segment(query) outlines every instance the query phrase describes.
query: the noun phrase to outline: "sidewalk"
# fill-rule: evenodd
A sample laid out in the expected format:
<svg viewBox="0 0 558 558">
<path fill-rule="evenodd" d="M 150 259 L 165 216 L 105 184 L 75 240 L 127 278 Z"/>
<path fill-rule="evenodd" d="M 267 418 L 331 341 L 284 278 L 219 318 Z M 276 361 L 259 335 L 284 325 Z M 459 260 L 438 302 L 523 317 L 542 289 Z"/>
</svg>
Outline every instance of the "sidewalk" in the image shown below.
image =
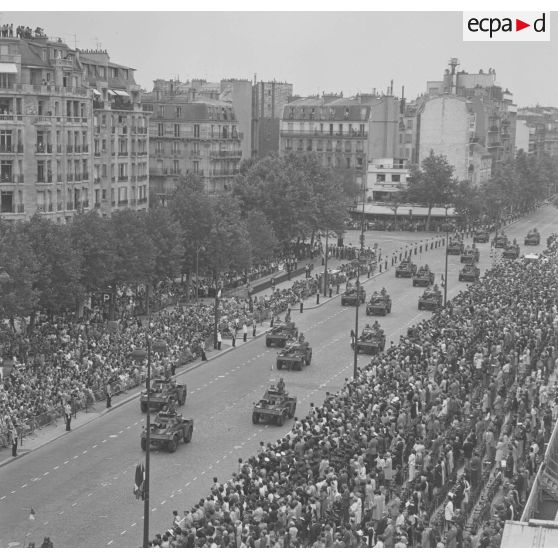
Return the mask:
<svg viewBox="0 0 558 558">
<path fill-rule="evenodd" d="M 66 430 L 63 418 L 59 418 L 57 421 L 39 429 L 25 438 L 22 445 L 18 446 L 18 454 L 15 458 L 11 456 L 11 447 L 0 451 L 0 468 L 25 455 L 69 434 Z M 118 408 L 139 397 L 144 385 L 140 385 L 124 393 L 114 397 L 112 407 L 107 410 L 105 401 L 99 401 L 86 412 L 80 411 L 72 421 L 72 432 L 81 428 L 96 419 Z M 342 286 L 337 294 L 335 288 L 331 297 L 320 294 L 319 304 L 315 295 L 305 300 L 304 309 L 309 310 L 321 307 L 331 301 L 339 298 L 344 290 Z M 219 351 L 212 348 L 207 352 L 208 361 L 218 358 L 233 349 L 231 338 L 224 337 L 222 343 L 222 349 Z M 248 343 L 263 336 L 270 329 L 270 324 L 268 320 L 257 326 L 257 332 L 254 337 L 249 330 Z M 363 285 L 392 269 L 390 254 L 387 268 L 382 264 L 382 272 L 377 272 L 369 277 L 363 274 L 360 281 Z M 204 361 L 199 360 L 178 369 L 175 376 L 177 378 L 203 365 Z M 302 275 L 280 283 L 276 288 L 285 289 L 290 287 L 295 281 L 304 279 L 304 273 Z M 347 262 L 348 260 L 338 260 L 334 258 L 328 258 L 328 269 L 335 269 L 336 265 Z M 318 265 L 312 271 L 312 276 L 323 273 L 326 266 Z M 261 296 L 272 293 L 273 289 L 269 288 L 259 292 L 256 296 Z M 236 340 L 238 347 L 244 345 L 241 334 Z M 199 299 L 211 303 L 214 299 Z M 442 245 L 431 251 L 443 249 Z"/>
</svg>

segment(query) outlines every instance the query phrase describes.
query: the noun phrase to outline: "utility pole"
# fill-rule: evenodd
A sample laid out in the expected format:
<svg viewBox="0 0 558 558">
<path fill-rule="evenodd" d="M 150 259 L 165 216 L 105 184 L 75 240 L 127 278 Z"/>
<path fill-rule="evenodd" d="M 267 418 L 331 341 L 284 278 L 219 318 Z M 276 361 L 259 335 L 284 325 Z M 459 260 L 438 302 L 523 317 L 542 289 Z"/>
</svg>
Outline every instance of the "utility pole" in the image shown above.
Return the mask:
<svg viewBox="0 0 558 558">
<path fill-rule="evenodd" d="M 328 273 L 328 245 L 329 231 L 330 230 L 326 229 L 325 236 L 325 252 L 324 261 L 325 265 L 324 274 L 324 299 L 327 295 Z"/>
<path fill-rule="evenodd" d="M 361 257 L 364 250 L 364 231 L 365 201 L 365 190 L 363 185 L 362 211 L 361 218 L 360 252 L 358 258 L 357 270 L 356 291 L 355 316 L 355 343 L 354 350 L 353 373 L 354 380 L 358 377 L 357 366 L 357 360 L 358 352 L 357 348 L 358 338 L 359 311 L 360 299 L 360 281 L 361 261 Z"/>
</svg>

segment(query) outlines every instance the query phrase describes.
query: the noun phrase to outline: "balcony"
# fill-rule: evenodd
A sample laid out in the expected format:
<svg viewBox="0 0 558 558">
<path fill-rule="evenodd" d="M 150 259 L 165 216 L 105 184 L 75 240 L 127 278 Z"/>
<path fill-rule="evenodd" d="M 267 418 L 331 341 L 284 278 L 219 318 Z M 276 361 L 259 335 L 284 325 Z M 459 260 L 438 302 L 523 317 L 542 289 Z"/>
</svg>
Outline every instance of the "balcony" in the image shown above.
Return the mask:
<svg viewBox="0 0 558 558">
<path fill-rule="evenodd" d="M 16 183 L 16 175 L 10 173 L 7 173 L 0 175 L 0 183 Z"/>
<path fill-rule="evenodd" d="M 96 177 L 95 179 L 94 177 L 94 184 L 100 184 L 101 180 L 101 178 L 100 177 Z"/>
<path fill-rule="evenodd" d="M 140 134 L 147 134 L 148 130 L 147 131 L 147 127 L 138 127 L 137 129 L 137 133 Z"/>
<path fill-rule="evenodd" d="M 17 152 L 17 148 L 16 145 L 11 145 L 3 144 L 5 145 L 0 145 L 0 153 L 4 154 L 9 153 L 15 153 Z"/>
<path fill-rule="evenodd" d="M 94 207 L 96 209 L 100 208 L 101 206 L 101 202 L 97 202 L 99 201 L 95 202 Z"/>
<path fill-rule="evenodd" d="M 118 152 L 118 156 L 128 156 L 128 151 L 120 151 L 122 152 Z"/>
<path fill-rule="evenodd" d="M 357 130 L 338 132 L 334 132 L 319 130 L 280 130 L 280 136 L 286 137 L 293 136 L 298 137 L 302 136 L 309 137 L 320 137 L 343 138 L 368 138 L 368 132 Z"/>
<path fill-rule="evenodd" d="M 66 148 L 66 153 L 73 153 L 73 146 L 69 145 L 67 145 Z"/>
<path fill-rule="evenodd" d="M 116 182 L 116 177 L 114 176 L 111 177 L 111 182 Z"/>
<path fill-rule="evenodd" d="M 87 199 L 83 201 L 82 206 L 84 209 L 88 209 L 89 207 L 89 200 Z"/>
<path fill-rule="evenodd" d="M 66 202 L 66 210 L 68 211 L 72 211 L 74 208 L 73 203 L 71 202 Z"/>
<path fill-rule="evenodd" d="M 75 153 L 81 153 L 81 147 L 80 145 L 76 145 L 74 149 L 75 149 Z"/>
<path fill-rule="evenodd" d="M 142 197 L 144 198 L 139 198 L 137 201 L 138 204 L 142 204 L 147 203 L 148 200 L 147 197 Z"/>
<path fill-rule="evenodd" d="M 123 126 L 120 130 L 119 128 L 119 134 L 122 135 L 127 135 L 128 133 L 128 128 L 127 126 Z"/>
<path fill-rule="evenodd" d="M 128 200 L 119 200 L 118 202 L 118 206 L 120 207 L 124 206 L 128 206 Z"/>
<path fill-rule="evenodd" d="M 61 154 L 63 150 L 62 145 L 57 145 L 57 153 L 60 154 Z"/>
<path fill-rule="evenodd" d="M 67 182 L 73 182 L 74 180 L 74 175 L 72 174 L 67 174 Z"/>
<path fill-rule="evenodd" d="M 57 211 L 62 211 L 63 209 L 63 203 L 59 201 L 58 203 L 57 201 Z"/>
<path fill-rule="evenodd" d="M 128 181 L 128 176 L 126 175 L 120 175 L 122 176 L 118 176 L 118 182 L 123 182 Z"/>
<path fill-rule="evenodd" d="M 99 125 L 94 127 L 94 133 L 96 134 L 100 134 L 101 130 L 101 128 Z"/>
<path fill-rule="evenodd" d="M 48 154 L 52 153 L 52 144 L 37 144 L 35 147 L 35 153 L 38 154 Z"/>
<path fill-rule="evenodd" d="M 83 146 L 82 144 L 82 153 L 88 153 L 89 151 L 89 146 L 88 144 L 84 144 Z"/>
<path fill-rule="evenodd" d="M 241 158 L 242 156 L 242 151 L 240 150 L 232 150 L 228 151 L 220 150 L 216 150 L 214 151 L 210 151 L 210 157 L 219 159 L 226 158 Z M 198 155 L 199 157 L 199 152 Z"/>
<path fill-rule="evenodd" d="M 95 151 L 94 154 L 95 157 L 99 157 L 101 156 L 101 152 Z"/>
<path fill-rule="evenodd" d="M 137 204 L 137 199 L 131 199 L 130 201 L 130 205 L 132 206 L 136 206 Z"/>
<path fill-rule="evenodd" d="M 57 174 L 57 181 L 58 183 L 62 183 L 63 182 L 63 178 L 61 174 Z"/>
<path fill-rule="evenodd" d="M 86 181 L 89 180 L 89 174 L 88 172 L 84 172 L 82 175 L 82 180 Z"/>
</svg>

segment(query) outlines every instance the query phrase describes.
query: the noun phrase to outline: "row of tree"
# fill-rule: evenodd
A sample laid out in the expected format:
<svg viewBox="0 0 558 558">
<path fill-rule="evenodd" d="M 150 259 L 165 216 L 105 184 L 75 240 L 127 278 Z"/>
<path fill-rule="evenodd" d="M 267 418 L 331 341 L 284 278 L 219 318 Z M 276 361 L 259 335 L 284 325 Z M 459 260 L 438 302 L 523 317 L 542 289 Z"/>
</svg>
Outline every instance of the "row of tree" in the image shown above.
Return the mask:
<svg viewBox="0 0 558 558">
<path fill-rule="evenodd" d="M 350 193 L 344 177 L 321 167 L 314 157 L 271 157 L 244 165 L 236 182 L 233 195 L 209 196 L 198 177 L 190 175 L 182 180 L 165 207 L 154 207 L 147 213 L 128 210 L 115 212 L 110 220 L 104 219 L 94 211 L 78 215 L 69 225 L 59 225 L 37 215 L 27 222 L 0 222 L 0 317 L 5 318 L 33 315 L 38 309 L 52 315 L 77 307 L 90 292 L 115 292 L 121 286 L 155 285 L 160 281 L 198 272 L 217 280 L 222 272 L 244 270 L 271 257 L 294 239 L 307 238 L 320 229 L 342 230 Z"/>
<path fill-rule="evenodd" d="M 429 209 L 429 218 L 432 207 L 454 206 L 458 215 L 465 221 L 473 223 L 485 220 L 497 221 L 509 213 L 526 212 L 533 208 L 536 203 L 557 192 L 558 180 L 558 159 L 549 156 L 537 157 L 519 150 L 514 159 L 500 163 L 490 180 L 476 187 L 472 186 L 469 181 L 458 181 L 454 176 L 454 169 L 448 162 L 446 157 L 433 152 L 421 162 L 421 166 L 412 167 L 408 182 L 408 189 L 395 197 L 392 203 L 393 209 L 402 203 L 411 202 L 426 205 Z"/>
</svg>

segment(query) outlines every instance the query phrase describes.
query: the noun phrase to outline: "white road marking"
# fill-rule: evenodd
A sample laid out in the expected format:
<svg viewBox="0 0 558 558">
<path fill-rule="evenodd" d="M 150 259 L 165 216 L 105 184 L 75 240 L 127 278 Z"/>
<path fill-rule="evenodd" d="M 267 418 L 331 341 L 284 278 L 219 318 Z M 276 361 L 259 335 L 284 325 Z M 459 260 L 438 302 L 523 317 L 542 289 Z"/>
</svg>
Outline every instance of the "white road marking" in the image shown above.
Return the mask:
<svg viewBox="0 0 558 558">
<path fill-rule="evenodd" d="M 164 500 L 159 504 L 162 506 L 166 504 L 166 500 Z"/>
<path fill-rule="evenodd" d="M 113 540 L 110 540 L 107 544 L 107 546 L 111 545 L 113 542 Z"/>
<path fill-rule="evenodd" d="M 72 504 L 72 508 L 73 507 L 77 506 L 77 502 L 75 502 Z"/>
<path fill-rule="evenodd" d="M 58 470 L 59 468 L 59 466 L 56 466 L 52 469 L 54 470 Z"/>
<path fill-rule="evenodd" d="M 49 474 L 48 470 L 47 472 L 45 472 L 43 476 L 47 476 Z"/>
<path fill-rule="evenodd" d="M 117 435 L 109 435 L 109 438 L 116 438 L 119 436 Z"/>
<path fill-rule="evenodd" d="M 94 449 L 99 446 L 96 445 L 94 445 L 93 444 L 92 449 Z"/>
<path fill-rule="evenodd" d="M 123 434 L 123 430 L 122 430 L 118 432 L 120 433 L 118 434 Z"/>
<path fill-rule="evenodd" d="M 80 456 L 76 455 L 72 458 L 75 459 L 76 459 Z"/>
<path fill-rule="evenodd" d="M 90 493 L 87 495 L 88 497 L 92 496 L 92 493 Z"/>
<path fill-rule="evenodd" d="M 64 511 L 62 511 L 57 514 L 59 515 L 63 515 L 64 513 Z"/>
<path fill-rule="evenodd" d="M 2 496 L 0 499 L 0 500 L 4 500 L 6 497 L 7 496 Z"/>
<path fill-rule="evenodd" d="M 131 427 L 132 426 L 127 426 L 126 429 L 130 429 Z"/>
<path fill-rule="evenodd" d="M 13 490 L 15 491 L 11 491 L 11 494 L 13 494 L 17 491 Z"/>
<path fill-rule="evenodd" d="M 20 487 L 23 488 L 24 488 L 28 486 L 29 485 L 25 484 Z"/>
<path fill-rule="evenodd" d="M 69 460 L 67 460 L 63 462 L 65 463 L 63 464 L 68 464 L 69 462 Z"/>
<path fill-rule="evenodd" d="M 158 509 L 155 507 L 154 508 L 153 507 L 151 511 L 154 512 Z"/>
<path fill-rule="evenodd" d="M 120 533 L 120 535 L 124 535 L 127 531 L 125 529 L 124 531 Z"/>
<path fill-rule="evenodd" d="M 82 453 L 82 454 L 86 454 L 87 452 L 87 450 L 84 450 Z"/>
<path fill-rule="evenodd" d="M 42 524 L 46 526 L 46 525 L 50 522 L 46 521 Z"/>
<path fill-rule="evenodd" d="M 135 521 L 133 524 L 132 523 L 130 527 L 133 527 L 137 525 L 137 524 Z"/>
</svg>

